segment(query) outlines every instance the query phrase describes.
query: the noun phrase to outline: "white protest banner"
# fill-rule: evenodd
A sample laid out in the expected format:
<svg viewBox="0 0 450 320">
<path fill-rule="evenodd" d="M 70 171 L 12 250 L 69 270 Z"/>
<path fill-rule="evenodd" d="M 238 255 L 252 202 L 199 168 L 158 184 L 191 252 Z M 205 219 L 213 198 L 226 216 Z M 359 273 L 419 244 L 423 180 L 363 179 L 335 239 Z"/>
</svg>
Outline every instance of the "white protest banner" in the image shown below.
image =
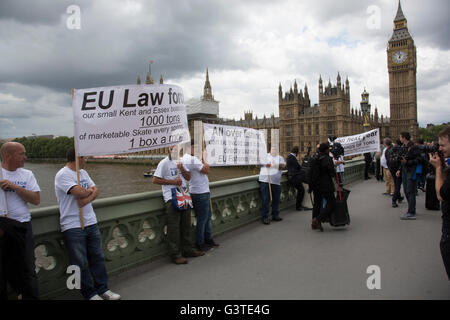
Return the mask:
<svg viewBox="0 0 450 320">
<path fill-rule="evenodd" d="M 380 151 L 380 143 L 379 128 L 363 133 L 351 136 L 342 137 L 337 139 L 333 142 L 339 142 L 343 146 L 344 150 L 344 155 L 347 156 L 366 153 L 369 152 L 376 152 Z"/>
<path fill-rule="evenodd" d="M 267 150 L 264 132 L 250 128 L 211 124 L 204 123 L 204 138 L 206 146 L 207 158 L 207 162 L 212 166 L 256 165 L 265 163 L 267 159 Z"/>
<path fill-rule="evenodd" d="M 183 93 L 179 86 L 162 84 L 158 85 L 131 85 L 74 90 L 73 108 L 74 116 L 75 136 L 78 156 L 84 156 L 128 153 L 161 148 L 188 142 L 190 138 Z"/>
</svg>

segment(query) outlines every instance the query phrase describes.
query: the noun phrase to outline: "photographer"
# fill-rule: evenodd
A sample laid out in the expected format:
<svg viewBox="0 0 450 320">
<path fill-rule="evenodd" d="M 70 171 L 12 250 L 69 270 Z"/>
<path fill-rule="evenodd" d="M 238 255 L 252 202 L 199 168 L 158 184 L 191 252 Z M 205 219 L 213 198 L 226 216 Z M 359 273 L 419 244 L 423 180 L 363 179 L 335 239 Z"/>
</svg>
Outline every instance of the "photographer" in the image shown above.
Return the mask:
<svg viewBox="0 0 450 320">
<path fill-rule="evenodd" d="M 393 178 L 394 184 L 394 194 L 392 197 L 392 207 L 398 207 L 397 201 L 402 202 L 404 198 L 401 195 L 401 189 L 402 179 L 400 174 L 399 178 L 396 173 L 401 167 L 400 159 L 399 158 L 401 154 L 402 150 L 402 145 L 401 141 L 397 138 L 395 145 L 386 151 L 387 165 L 391 174 Z"/>
<path fill-rule="evenodd" d="M 400 132 L 400 139 L 403 144 L 403 147 L 407 150 L 405 155 L 400 159 L 401 165 L 401 173 L 399 169 L 396 174 L 398 178 L 401 174 L 404 191 L 408 202 L 408 211 L 399 218 L 405 220 L 416 220 L 416 179 L 415 181 L 416 167 L 419 163 L 418 158 L 418 149 L 410 139 L 410 134 L 407 132 Z"/>
<path fill-rule="evenodd" d="M 442 228 L 442 235 L 440 243 L 440 249 L 447 275 L 450 281 L 450 179 L 449 168 L 445 163 L 443 158 L 450 158 L 450 125 L 439 133 L 439 143 L 440 147 L 439 150 L 441 154 L 438 153 L 430 154 L 430 162 L 436 170 L 436 177 L 435 186 L 438 198 L 442 203 L 442 217 L 443 221 Z"/>
</svg>

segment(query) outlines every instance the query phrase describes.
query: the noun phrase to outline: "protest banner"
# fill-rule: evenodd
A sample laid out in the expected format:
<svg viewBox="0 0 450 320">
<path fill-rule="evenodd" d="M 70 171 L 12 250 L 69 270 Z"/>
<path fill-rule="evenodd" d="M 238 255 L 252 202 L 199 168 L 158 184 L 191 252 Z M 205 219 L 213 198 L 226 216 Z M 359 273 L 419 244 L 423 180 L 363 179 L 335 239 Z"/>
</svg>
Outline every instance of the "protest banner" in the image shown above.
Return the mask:
<svg viewBox="0 0 450 320">
<path fill-rule="evenodd" d="M 376 152 L 380 151 L 380 143 L 379 128 L 363 133 L 355 135 L 338 138 L 334 141 L 339 143 L 343 146 L 344 150 L 344 155 L 348 156 L 370 152 Z"/>
<path fill-rule="evenodd" d="M 204 123 L 204 139 L 206 146 L 207 162 L 212 166 L 225 166 L 248 165 L 258 165 L 266 162 L 267 154 L 267 150 L 265 136 L 263 132 L 250 128 L 211 124 Z"/>
<path fill-rule="evenodd" d="M 176 144 L 189 142 L 190 138 L 183 93 L 180 86 L 162 84 L 158 85 L 132 85 L 83 89 L 74 90 L 73 106 L 74 120 L 74 133 L 78 156 L 87 156 L 129 153 L 167 147 Z"/>
</svg>

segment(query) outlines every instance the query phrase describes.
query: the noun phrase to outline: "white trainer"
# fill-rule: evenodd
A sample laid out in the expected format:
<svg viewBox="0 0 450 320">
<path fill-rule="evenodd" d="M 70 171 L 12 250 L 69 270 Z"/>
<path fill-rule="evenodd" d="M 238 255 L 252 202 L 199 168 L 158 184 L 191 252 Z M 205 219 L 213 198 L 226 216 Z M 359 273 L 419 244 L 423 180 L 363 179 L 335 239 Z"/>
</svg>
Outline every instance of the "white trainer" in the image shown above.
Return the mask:
<svg viewBox="0 0 450 320">
<path fill-rule="evenodd" d="M 115 293 L 110 290 L 108 290 L 102 294 L 101 293 L 101 297 L 105 300 L 120 300 L 121 298 L 121 296 L 120 295 Z"/>
<path fill-rule="evenodd" d="M 88 300 L 104 300 L 97 294 L 93 296 Z"/>
</svg>

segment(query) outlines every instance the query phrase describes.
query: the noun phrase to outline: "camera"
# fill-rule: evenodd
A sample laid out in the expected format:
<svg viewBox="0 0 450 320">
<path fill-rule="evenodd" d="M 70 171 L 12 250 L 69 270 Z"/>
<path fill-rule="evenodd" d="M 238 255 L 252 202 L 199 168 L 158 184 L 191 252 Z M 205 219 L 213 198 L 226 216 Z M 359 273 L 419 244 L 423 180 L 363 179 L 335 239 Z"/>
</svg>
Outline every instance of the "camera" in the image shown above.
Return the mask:
<svg viewBox="0 0 450 320">
<path fill-rule="evenodd" d="M 441 153 L 439 150 L 439 143 L 435 142 L 434 141 L 433 145 L 420 145 L 416 147 L 421 151 L 419 152 L 423 152 L 427 154 L 429 153 L 433 153 L 433 154 L 437 152 L 438 153 L 440 157 L 442 157 Z"/>
<path fill-rule="evenodd" d="M 333 142 L 338 138 L 335 136 L 331 136 L 327 139 L 329 139 L 330 147 L 330 151 L 335 159 L 339 158 L 339 157 L 344 155 L 344 149 L 342 145 L 338 142 Z"/>
<path fill-rule="evenodd" d="M 393 163 L 399 164 L 403 157 L 405 159 L 408 152 L 408 148 L 404 146 L 399 146 L 397 145 L 392 148 L 392 149 L 390 157 L 390 161 Z"/>
</svg>

